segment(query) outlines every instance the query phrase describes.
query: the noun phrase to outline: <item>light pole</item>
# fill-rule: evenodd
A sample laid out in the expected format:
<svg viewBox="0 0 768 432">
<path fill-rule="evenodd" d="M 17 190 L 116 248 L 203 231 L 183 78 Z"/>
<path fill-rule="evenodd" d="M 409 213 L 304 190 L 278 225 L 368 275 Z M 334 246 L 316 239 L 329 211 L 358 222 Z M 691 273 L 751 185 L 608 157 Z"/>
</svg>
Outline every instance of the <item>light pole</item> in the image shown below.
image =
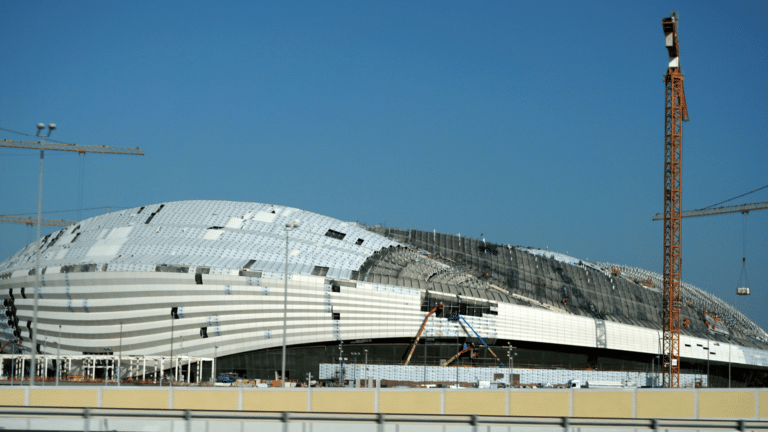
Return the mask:
<svg viewBox="0 0 768 432">
<path fill-rule="evenodd" d="M 287 387 L 287 382 L 285 373 L 286 355 L 287 307 L 288 274 L 289 240 L 289 230 L 298 227 L 298 221 L 294 218 L 290 223 L 285 225 L 286 241 L 285 269 L 284 278 L 284 307 L 282 347 L 282 359 L 281 376 L 283 387 Z"/>
<path fill-rule="evenodd" d="M 120 325 L 120 345 L 117 365 L 118 363 L 117 372 L 117 385 L 119 388 L 120 384 L 120 373 L 121 367 L 122 345 L 122 336 L 123 324 L 121 320 Z"/>
<path fill-rule="evenodd" d="M 514 369 L 513 364 L 514 358 L 517 354 L 518 353 L 512 351 L 517 347 L 511 346 L 511 342 L 507 342 L 508 348 L 508 359 L 510 371 L 509 374 L 509 388 L 513 387 L 513 381 Z"/>
<path fill-rule="evenodd" d="M 216 380 L 217 378 L 218 380 L 217 371 L 217 361 L 218 363 L 217 355 L 218 345 L 215 345 L 214 350 L 215 348 L 215 351 L 213 363 L 213 374 Z"/>
<path fill-rule="evenodd" d="M 169 381 L 169 386 L 172 386 L 173 376 L 173 353 L 174 331 L 174 323 L 175 317 L 173 307 L 171 310 L 171 317 L 172 331 L 170 343 L 170 348 Z"/>
<path fill-rule="evenodd" d="M 708 344 L 706 348 L 704 348 L 707 352 L 707 388 L 711 388 L 710 377 L 710 342 L 711 341 L 707 340 Z"/>
<path fill-rule="evenodd" d="M 460 358 L 457 358 L 455 367 L 456 369 L 456 388 L 460 387 L 459 380 L 459 371 L 458 366 L 459 368 L 459 362 Z M 457 328 L 457 334 L 456 332 L 457 338 L 457 352 L 460 352 L 459 333 Z"/>
<path fill-rule="evenodd" d="M 363 381 L 367 381 L 367 363 L 368 349 L 366 348 L 364 349 L 365 357 L 365 365 Z"/>
<path fill-rule="evenodd" d="M 47 362 L 45 362 L 45 363 L 41 369 L 42 387 L 43 385 L 44 387 L 47 376 Z M 44 331 L 43 337 L 44 335 L 43 344 L 42 344 L 45 348 L 47 341 L 47 336 L 45 332 Z"/>
<path fill-rule="evenodd" d="M 361 353 L 357 352 L 351 352 L 350 354 L 354 356 L 353 359 L 353 386 L 357 385 L 356 384 L 356 362 L 357 356 Z"/>
<path fill-rule="evenodd" d="M 340 375 L 339 387 L 343 387 L 343 381 L 344 381 L 343 377 L 344 373 L 343 364 L 343 341 L 340 341 L 339 346 L 340 355 L 339 353 L 340 370 Z"/>
<path fill-rule="evenodd" d="M 57 352 L 56 373 L 56 386 L 60 385 L 59 384 L 59 377 L 61 368 L 60 367 L 60 353 L 61 331 L 61 325 L 59 325 L 59 333 L 57 347 Z"/>
<path fill-rule="evenodd" d="M 729 338 L 728 354 L 729 352 L 728 367 L 728 388 L 731 388 L 731 353 L 732 343 L 731 345 L 732 339 L 730 335 L 729 334 L 728 340 Z"/>
<path fill-rule="evenodd" d="M 104 367 L 104 385 L 106 386 L 108 382 L 109 363 L 106 358 L 103 365 Z M 105 357 L 113 353 L 112 347 L 103 347 L 102 349 L 105 353 Z M 97 361 L 94 359 L 93 376 L 95 379 L 95 375 L 97 366 Z M 114 361 L 113 363 L 113 370 L 114 368 Z M 114 369 L 113 374 L 114 376 Z"/>
<path fill-rule="evenodd" d="M 41 215 L 42 209 L 43 171 L 44 151 L 40 150 L 40 157 L 39 191 L 38 198 L 38 208 L 36 234 L 35 282 L 35 293 L 33 311 L 33 326 L 32 345 L 30 387 L 35 385 L 37 361 L 36 354 L 37 356 L 38 310 L 38 303 L 39 293 L 41 289 L 40 264 L 40 254 L 41 250 L 40 239 Z M 36 136 L 41 137 L 40 144 L 43 145 L 43 138 L 47 138 L 56 128 L 56 124 L 49 124 L 47 133 L 44 136 L 42 132 L 46 126 L 42 123 L 38 123 L 37 128 L 38 130 Z"/>
</svg>

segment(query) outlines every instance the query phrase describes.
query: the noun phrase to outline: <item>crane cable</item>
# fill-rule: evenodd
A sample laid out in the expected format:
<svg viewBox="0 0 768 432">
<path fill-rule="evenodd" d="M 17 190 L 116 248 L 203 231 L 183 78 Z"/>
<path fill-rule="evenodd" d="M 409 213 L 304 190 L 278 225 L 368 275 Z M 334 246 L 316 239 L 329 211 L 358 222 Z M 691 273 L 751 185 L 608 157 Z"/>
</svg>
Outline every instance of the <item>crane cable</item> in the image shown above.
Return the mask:
<svg viewBox="0 0 768 432">
<path fill-rule="evenodd" d="M 78 211 L 77 216 L 77 220 L 82 220 L 83 197 L 84 179 L 85 157 L 85 153 L 79 153 L 80 161 L 79 167 L 78 190 L 78 206 L 77 204 Z"/>
<path fill-rule="evenodd" d="M 739 279 L 737 288 L 749 288 L 749 284 L 747 272 L 746 267 L 746 252 L 747 230 L 747 219 L 748 213 L 743 211 L 743 261 L 742 270 Z"/>
<path fill-rule="evenodd" d="M 736 199 L 750 194 L 759 191 L 763 189 L 768 188 L 768 184 L 764 186 L 754 190 L 735 197 L 729 199 L 716 204 L 711 205 L 700 210 L 708 209 L 719 205 Z"/>
</svg>

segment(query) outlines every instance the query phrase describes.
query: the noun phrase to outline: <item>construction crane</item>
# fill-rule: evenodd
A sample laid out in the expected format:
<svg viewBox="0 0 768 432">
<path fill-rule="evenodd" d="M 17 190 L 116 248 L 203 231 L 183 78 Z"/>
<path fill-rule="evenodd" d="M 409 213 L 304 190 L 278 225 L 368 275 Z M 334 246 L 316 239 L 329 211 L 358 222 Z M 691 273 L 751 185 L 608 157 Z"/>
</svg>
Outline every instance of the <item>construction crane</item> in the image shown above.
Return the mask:
<svg viewBox="0 0 768 432">
<path fill-rule="evenodd" d="M 71 144 L 65 143 L 45 142 L 43 138 L 48 138 L 57 127 L 54 123 L 49 124 L 47 135 L 43 132 L 46 127 L 43 123 L 37 123 L 37 136 L 41 138 L 39 142 L 8 140 L 0 140 L 0 147 L 32 149 L 40 149 L 40 166 L 38 200 L 38 216 L 36 220 L 37 231 L 36 240 L 37 249 L 35 261 L 35 293 L 39 293 L 41 288 L 40 273 L 40 233 L 42 205 L 44 150 L 76 152 L 80 154 L 93 153 L 102 153 L 136 155 L 144 155 L 140 148 L 115 147 Z M 30 331 L 32 335 L 32 348 L 36 351 L 38 323 L 37 316 L 39 295 L 35 294 L 34 298 L 33 311 L 33 321 L 34 331 Z M 35 371 L 37 366 L 37 356 L 31 355 L 31 370 Z M 35 379 L 30 380 L 30 386 L 35 386 Z"/>
<path fill-rule="evenodd" d="M 443 311 L 443 303 L 439 303 L 439 304 L 430 310 L 426 316 L 412 344 L 404 364 L 405 366 L 409 365 L 412 356 L 414 352 L 420 338 L 425 328 L 426 324 L 428 320 L 431 316 L 439 311 Z"/>
<path fill-rule="evenodd" d="M 4 139 L 0 141 L 0 147 L 18 148 L 63 151 L 70 151 L 82 154 L 89 153 L 106 153 L 117 154 L 144 155 L 140 148 L 100 146 L 90 145 L 83 145 L 62 143 L 22 141 L 10 140 Z"/>
<path fill-rule="evenodd" d="M 0 215 L 0 222 L 13 223 L 23 223 L 29 226 L 33 226 L 37 224 L 37 219 L 35 218 L 19 216 L 14 216 Z M 77 221 L 64 220 L 56 219 L 41 219 L 40 225 L 66 227 L 77 224 Z"/>
<path fill-rule="evenodd" d="M 670 17 L 661 19 L 669 60 L 668 69 L 664 78 L 665 88 L 665 141 L 664 174 L 664 227 L 663 290 L 662 321 L 663 335 L 662 370 L 663 388 L 679 388 L 680 361 L 681 261 L 681 194 L 682 122 L 689 121 L 683 83 L 684 79 L 680 68 L 680 54 L 678 38 L 678 24 L 679 18 L 677 12 L 673 12 Z"/>
<path fill-rule="evenodd" d="M 680 218 L 695 217 L 699 217 L 739 212 L 742 213 L 746 213 L 757 210 L 768 209 L 768 202 L 760 202 L 756 203 L 746 204 L 741 205 L 694 210 L 681 212 Z M 663 214 L 658 213 L 651 219 L 654 221 L 663 220 L 664 218 Z"/>
<path fill-rule="evenodd" d="M 749 212 L 768 208 L 768 202 L 755 203 L 732 206 L 694 210 L 682 212 L 680 218 L 692 217 L 699 217 L 739 212 L 746 216 Z M 744 224 L 744 254 L 742 264 L 742 271 L 737 288 L 737 295 L 750 295 L 749 283 L 746 271 L 746 218 Z M 664 219 L 662 214 L 657 214 L 651 219 L 655 221 Z M 746 283 L 742 286 L 742 279 Z"/>
</svg>

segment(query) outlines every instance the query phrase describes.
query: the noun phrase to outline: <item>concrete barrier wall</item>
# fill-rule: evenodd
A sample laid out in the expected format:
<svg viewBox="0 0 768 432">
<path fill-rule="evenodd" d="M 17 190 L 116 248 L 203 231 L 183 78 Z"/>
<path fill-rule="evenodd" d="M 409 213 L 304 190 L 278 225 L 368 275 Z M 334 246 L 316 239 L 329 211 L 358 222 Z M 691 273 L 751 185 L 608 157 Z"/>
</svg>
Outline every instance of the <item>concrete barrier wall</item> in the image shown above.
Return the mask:
<svg viewBox="0 0 768 432">
<path fill-rule="evenodd" d="M 723 389 L 670 390 L 660 389 L 583 389 L 573 390 L 551 389 L 409 389 L 267 389 L 245 388 L 115 388 L 86 386 L 82 387 L 36 388 L 24 387 L 0 389 L 0 406 L 70 407 L 267 411 L 375 413 L 402 414 L 466 414 L 487 415 L 649 418 L 720 419 L 751 419 L 768 420 L 768 389 L 733 390 Z"/>
</svg>

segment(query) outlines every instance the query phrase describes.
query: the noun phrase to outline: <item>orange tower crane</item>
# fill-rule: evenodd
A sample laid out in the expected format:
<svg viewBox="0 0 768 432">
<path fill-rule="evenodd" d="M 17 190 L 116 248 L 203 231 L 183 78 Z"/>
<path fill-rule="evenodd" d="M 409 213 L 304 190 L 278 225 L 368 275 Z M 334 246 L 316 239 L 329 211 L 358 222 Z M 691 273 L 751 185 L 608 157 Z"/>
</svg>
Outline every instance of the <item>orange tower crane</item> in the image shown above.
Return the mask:
<svg viewBox="0 0 768 432">
<path fill-rule="evenodd" d="M 681 260 L 681 188 L 682 122 L 689 120 L 683 85 L 684 78 L 681 72 L 678 36 L 678 15 L 674 11 L 670 17 L 661 19 L 665 38 L 665 43 L 669 56 L 669 66 L 664 78 L 665 88 L 665 150 L 664 173 L 664 229 L 663 296 L 662 315 L 663 337 L 662 368 L 663 388 L 679 388 L 680 360 Z"/>
</svg>

